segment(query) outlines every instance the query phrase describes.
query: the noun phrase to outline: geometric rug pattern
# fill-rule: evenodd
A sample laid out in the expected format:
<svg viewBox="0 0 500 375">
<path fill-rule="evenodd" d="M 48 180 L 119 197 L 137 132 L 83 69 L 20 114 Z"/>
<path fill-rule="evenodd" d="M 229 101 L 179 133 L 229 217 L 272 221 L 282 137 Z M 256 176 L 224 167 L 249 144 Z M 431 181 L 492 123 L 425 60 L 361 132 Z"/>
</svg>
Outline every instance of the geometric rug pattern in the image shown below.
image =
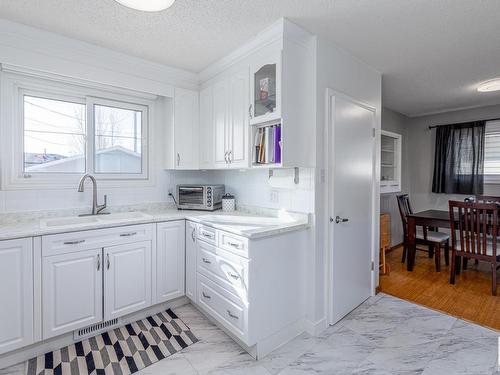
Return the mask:
<svg viewBox="0 0 500 375">
<path fill-rule="evenodd" d="M 86 339 L 58 350 L 39 356 L 28 361 L 27 366 L 27 375 L 128 375 L 136 372 L 177 352 L 198 341 L 189 328 L 171 309 L 166 311 Z"/>
</svg>

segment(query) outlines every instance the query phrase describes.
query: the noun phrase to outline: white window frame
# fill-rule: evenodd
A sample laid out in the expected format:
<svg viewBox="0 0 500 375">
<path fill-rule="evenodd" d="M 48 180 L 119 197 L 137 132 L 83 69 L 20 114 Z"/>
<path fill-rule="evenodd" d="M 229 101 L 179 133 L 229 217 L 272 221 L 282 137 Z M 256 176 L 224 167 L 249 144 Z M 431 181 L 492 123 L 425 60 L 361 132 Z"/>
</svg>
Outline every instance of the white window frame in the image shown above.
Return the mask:
<svg viewBox="0 0 500 375">
<path fill-rule="evenodd" d="M 150 146 L 151 134 L 151 120 L 157 96 L 95 85 L 65 79 L 55 80 L 50 78 L 5 72 L 0 72 L 0 140 L 1 190 L 71 188 L 75 188 L 83 173 L 48 173 L 24 172 L 24 95 L 77 103 L 86 104 L 86 149 L 85 155 L 86 173 L 92 173 L 100 182 L 100 186 L 109 187 L 138 187 L 153 186 L 154 182 L 150 172 L 151 150 Z M 142 173 L 138 174 L 104 173 L 97 173 L 93 172 L 95 140 L 93 110 L 93 104 L 103 105 L 120 108 L 138 110 L 142 112 L 141 127 L 141 141 Z"/>
<path fill-rule="evenodd" d="M 485 184 L 494 185 L 500 184 L 500 174 L 484 174 L 484 182 Z M 487 126 L 488 120 L 486 123 L 486 127 Z M 499 122 L 497 121 L 491 121 L 494 122 Z"/>
</svg>

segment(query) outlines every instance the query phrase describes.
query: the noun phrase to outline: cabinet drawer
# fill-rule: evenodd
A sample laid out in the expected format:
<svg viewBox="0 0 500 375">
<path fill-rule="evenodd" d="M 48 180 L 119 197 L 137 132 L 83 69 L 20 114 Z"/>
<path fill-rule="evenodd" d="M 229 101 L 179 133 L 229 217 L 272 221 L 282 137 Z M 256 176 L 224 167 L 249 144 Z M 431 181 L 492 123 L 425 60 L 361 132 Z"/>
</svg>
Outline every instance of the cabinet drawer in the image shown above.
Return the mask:
<svg viewBox="0 0 500 375">
<path fill-rule="evenodd" d="M 197 234 L 197 238 L 213 245 L 216 245 L 217 241 L 216 230 L 212 228 L 206 226 L 200 225 L 198 227 Z"/>
<path fill-rule="evenodd" d="M 42 256 L 48 256 L 74 252 L 84 250 L 93 249 L 135 242 L 152 240 L 152 224 L 125 226 L 101 229 L 85 231 L 65 233 L 45 236 L 42 237 Z"/>
<path fill-rule="evenodd" d="M 207 310 L 215 318 L 239 337 L 246 337 L 245 330 L 246 310 L 241 304 L 235 302 L 235 297 L 202 275 L 199 275 L 197 287 L 199 304 Z"/>
<path fill-rule="evenodd" d="M 219 247 L 223 249 L 248 258 L 248 241 L 246 238 L 227 233 L 225 232 L 219 231 Z"/>
<path fill-rule="evenodd" d="M 230 292 L 239 296 L 242 301 L 247 301 L 247 288 L 248 263 L 245 259 L 214 247 L 212 245 L 200 243 L 198 248 L 197 263 L 197 271 Z"/>
</svg>

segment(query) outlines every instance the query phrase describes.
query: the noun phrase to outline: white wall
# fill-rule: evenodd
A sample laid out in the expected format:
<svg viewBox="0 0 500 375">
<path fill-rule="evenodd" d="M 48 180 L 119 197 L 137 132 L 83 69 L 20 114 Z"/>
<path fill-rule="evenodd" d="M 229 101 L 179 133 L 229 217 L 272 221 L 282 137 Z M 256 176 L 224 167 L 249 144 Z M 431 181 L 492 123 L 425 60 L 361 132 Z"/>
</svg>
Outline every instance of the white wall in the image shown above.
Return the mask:
<svg viewBox="0 0 500 375">
<path fill-rule="evenodd" d="M 408 135 L 408 124 L 409 118 L 399 113 L 384 107 L 382 110 L 382 119 L 381 128 L 402 135 L 402 157 L 401 192 L 395 193 L 380 194 L 380 211 L 386 213 L 390 213 L 391 223 L 391 245 L 394 246 L 403 242 L 403 229 L 398 207 L 396 196 L 400 194 L 409 192 L 409 182 L 408 155 L 407 151 L 409 142 Z"/>
<path fill-rule="evenodd" d="M 453 199 L 463 200 L 465 196 L 461 195 L 437 194 L 431 192 L 433 171 L 435 138 L 436 131 L 427 129 L 429 125 L 434 125 L 447 124 L 494 118 L 500 117 L 500 105 L 472 109 L 448 112 L 444 113 L 413 118 L 409 119 L 407 128 L 409 141 L 408 146 L 408 168 L 410 175 L 410 195 L 413 208 L 416 212 L 427 209 L 448 209 L 448 200 Z M 500 185 L 485 185 L 485 189 L 484 193 L 487 195 L 500 195 Z"/>
<path fill-rule="evenodd" d="M 322 177 L 325 166 L 324 140 L 326 105 L 326 90 L 329 88 L 345 94 L 376 108 L 376 114 L 377 128 L 380 129 L 381 115 L 381 74 L 346 51 L 328 41 L 318 37 L 316 67 L 317 71 L 316 86 L 316 100 L 317 104 L 316 119 L 316 131 L 311 133 L 316 137 L 316 163 L 318 172 L 316 175 L 315 194 L 317 198 L 315 202 L 315 217 L 316 225 L 314 243 L 314 252 L 310 259 L 310 283 L 309 288 L 310 307 L 309 316 L 314 322 L 318 322 L 326 318 L 326 299 L 325 282 L 327 260 L 325 256 L 327 233 L 329 226 L 326 216 L 327 210 L 327 204 L 325 182 Z M 377 195 L 375 203 L 378 211 L 379 204 Z M 378 233 L 376 241 L 378 243 Z"/>
</svg>

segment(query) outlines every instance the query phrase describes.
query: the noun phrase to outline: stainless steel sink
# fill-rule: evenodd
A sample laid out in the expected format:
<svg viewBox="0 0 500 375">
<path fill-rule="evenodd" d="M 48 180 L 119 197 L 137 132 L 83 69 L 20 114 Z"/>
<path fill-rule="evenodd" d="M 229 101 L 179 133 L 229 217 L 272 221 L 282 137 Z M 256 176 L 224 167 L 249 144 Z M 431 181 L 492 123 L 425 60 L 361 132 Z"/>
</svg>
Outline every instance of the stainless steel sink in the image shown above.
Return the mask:
<svg viewBox="0 0 500 375">
<path fill-rule="evenodd" d="M 117 222 L 136 219 L 149 219 L 152 217 L 150 215 L 140 212 L 123 212 L 119 213 L 115 213 L 103 215 L 84 216 L 70 217 L 60 217 L 56 218 L 44 219 L 40 220 L 40 227 L 43 228 L 68 227 L 69 226 L 74 227 L 83 226 L 91 224 L 105 223 L 109 223 L 113 221 L 117 221 Z"/>
</svg>

